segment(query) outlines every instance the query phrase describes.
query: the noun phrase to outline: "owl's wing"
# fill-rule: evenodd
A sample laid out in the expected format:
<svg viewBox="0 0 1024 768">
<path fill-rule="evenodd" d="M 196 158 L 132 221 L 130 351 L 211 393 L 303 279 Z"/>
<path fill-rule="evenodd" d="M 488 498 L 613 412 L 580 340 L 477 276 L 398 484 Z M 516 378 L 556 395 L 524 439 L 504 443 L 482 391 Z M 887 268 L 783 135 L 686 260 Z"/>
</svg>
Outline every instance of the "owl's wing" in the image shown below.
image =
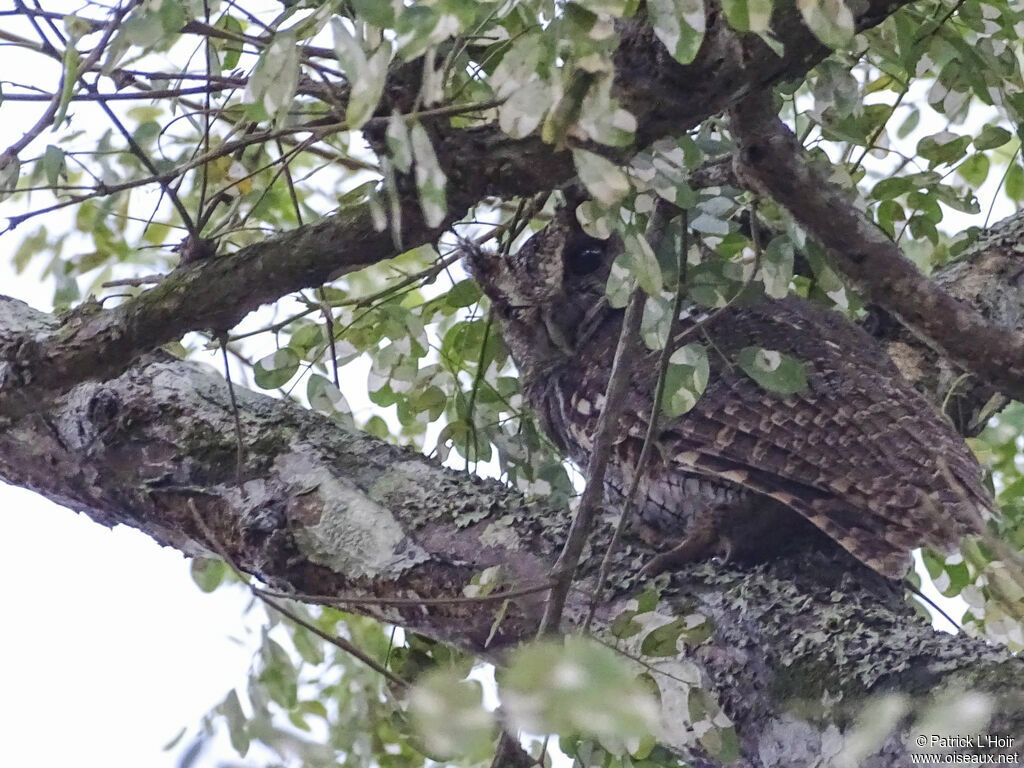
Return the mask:
<svg viewBox="0 0 1024 768">
<path fill-rule="evenodd" d="M 953 427 L 905 381 L 868 336 L 829 311 L 792 298 L 724 312 L 706 325 L 711 372 L 708 389 L 691 411 L 663 425 L 659 439 L 661 471 L 694 474 L 745 488 L 788 505 L 877 571 L 896 577 L 906 572 L 909 550 L 925 544 L 945 548 L 976 528 L 992 503 L 981 483 L 979 465 Z M 783 398 L 762 389 L 731 363 L 741 348 L 751 345 L 781 351 L 805 362 L 809 385 L 805 391 Z M 620 433 L 622 441 L 640 441 L 646 435 L 656 355 L 652 353 L 636 366 Z"/>
</svg>

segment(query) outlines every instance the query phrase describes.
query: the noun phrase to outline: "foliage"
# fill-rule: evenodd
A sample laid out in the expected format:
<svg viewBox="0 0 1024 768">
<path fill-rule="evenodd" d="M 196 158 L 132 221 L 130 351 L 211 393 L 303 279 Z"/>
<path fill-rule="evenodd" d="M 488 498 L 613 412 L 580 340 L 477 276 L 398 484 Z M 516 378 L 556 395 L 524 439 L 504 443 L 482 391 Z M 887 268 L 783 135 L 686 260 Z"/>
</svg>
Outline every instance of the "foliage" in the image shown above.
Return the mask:
<svg viewBox="0 0 1024 768">
<path fill-rule="evenodd" d="M 566 503 L 575 493 L 564 459 L 524 407 L 519 381 L 477 286 L 461 270 L 452 239 L 409 249 L 402 244 L 402 201 L 412 194 L 428 227 L 444 223 L 453 194 L 436 140 L 440 126 L 460 128 L 496 123 L 511 138 L 537 135 L 554 150 L 567 148 L 592 200 L 580 208 L 581 223 L 597 237 L 617 232 L 628 246 L 612 272 L 606 295 L 621 307 L 636 284 L 647 293 L 643 338 L 655 350 L 667 343 L 675 286 L 682 280 L 692 311 L 706 313 L 754 295 L 797 292 L 856 316 L 862 308 L 815 244 L 777 207 L 725 183 L 697 184 L 695 177 L 734 146 L 726 124 L 719 117 L 656 141 L 621 163 L 615 149 L 633 146 L 638 122 L 613 93 L 613 60 L 623 20 L 642 12 L 637 0 L 414 0 L 297 0 L 272 7 L 198 0 L 131 0 L 109 21 L 93 6 L 49 12 L 24 8 L 5 17 L 5 37 L 24 66 L 5 70 L 0 108 L 18 136 L 0 158 L 0 198 L 21 239 L 12 255 L 14 267 L 51 277 L 57 309 L 94 295 L 109 303 L 146 289 L 138 277 L 169 272 L 189 239 L 210 238 L 223 255 L 339 211 L 367 208 L 394 236 L 396 257 L 287 298 L 233 330 L 228 347 L 249 384 L 298 399 L 347 425 L 430 452 L 454 466 L 497 473 L 518 488 Z M 856 33 L 852 2 L 797 0 L 800 15 L 833 54 L 804 77 L 785 84 L 780 111 L 816 158 L 927 273 L 963 251 L 1000 205 L 1024 201 L 1019 135 L 1024 99 L 1019 58 L 1022 10 L 1005 0 L 927 1 L 903 7 L 871 31 Z M 293 606 L 312 626 L 347 638 L 410 682 L 423 681 L 410 697 L 300 626 L 284 622 L 273 612 L 246 691 L 231 691 L 206 720 L 223 720 L 240 755 L 257 739 L 308 764 L 419 766 L 432 759 L 485 760 L 495 723 L 480 710 L 480 691 L 465 681 L 474 663 L 445 647 L 351 614 Z M 562 747 L 584 765 L 673 764 L 654 742 L 642 695 L 598 729 L 594 707 L 615 686 L 633 686 L 637 669 L 611 654 L 572 645 L 582 683 L 556 702 L 541 700 L 546 671 L 567 663 L 554 644 L 526 650 L 501 682 L 532 729 L 562 734 Z M 948 559 L 926 553 L 928 572 L 946 595 L 964 595 L 970 629 L 1022 648 L 1021 624 L 994 602 L 991 554 L 981 550 Z M 1006 410 L 976 444 L 991 467 L 1004 517 L 999 536 L 1024 546 L 1018 453 L 1024 410 Z M 500 249 L 545 223 L 554 201 L 479 204 L 458 230 Z M 694 61 L 706 33 L 703 2 L 658 0 L 644 4 L 657 38 L 680 64 Z M 697 335 L 670 356 L 663 407 L 670 416 L 686 412 L 705 389 L 713 350 Z M 774 351 L 750 347 L 735 362 L 760 385 L 783 396 L 806 385 L 801 362 Z M 768 0 L 726 0 L 722 7 L 732 28 L 758 36 L 780 54 Z M 692 722 L 707 722 L 708 750 L 728 757 L 735 736 L 714 703 L 694 687 Z M 643 633 L 640 654 L 654 657 L 711 630 L 697 619 Z M 688 210 L 687 232 L 675 220 L 658 250 L 642 237 L 658 198 Z M 229 572 L 222 564 L 198 561 L 193 573 L 200 589 L 214 590 Z M 176 352 L 195 353 L 215 340 L 194 334 Z M 408 93 L 392 94 L 389 77 L 405 82 Z M 764 244 L 756 234 L 761 225 L 775 234 Z M 632 632 L 635 614 L 616 622 Z"/>
</svg>

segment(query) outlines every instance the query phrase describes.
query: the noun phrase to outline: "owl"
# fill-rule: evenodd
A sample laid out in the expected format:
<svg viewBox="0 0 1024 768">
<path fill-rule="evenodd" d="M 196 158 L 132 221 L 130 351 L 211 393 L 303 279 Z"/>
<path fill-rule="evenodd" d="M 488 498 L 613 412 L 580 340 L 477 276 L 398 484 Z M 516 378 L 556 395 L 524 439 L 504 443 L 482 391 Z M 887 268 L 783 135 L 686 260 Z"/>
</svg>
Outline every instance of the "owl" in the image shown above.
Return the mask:
<svg viewBox="0 0 1024 768">
<path fill-rule="evenodd" d="M 690 412 L 659 423 L 656 447 L 643 469 L 634 514 L 641 531 L 664 547 L 656 569 L 716 555 L 756 553 L 807 533 L 808 522 L 869 567 L 890 578 L 902 578 L 911 564 L 910 550 L 925 545 L 946 551 L 983 524 L 993 507 L 977 461 L 953 426 L 903 378 L 871 337 L 836 312 L 793 295 L 782 300 L 763 298 L 703 315 L 698 307 L 684 308 L 672 345 L 701 341 L 707 346 L 710 371 L 707 388 Z M 468 268 L 490 300 L 503 337 L 520 374 L 525 395 L 550 438 L 579 468 L 587 467 L 625 312 L 609 305 L 604 293 L 612 263 L 624 247 L 618 237 L 600 241 L 582 232 L 571 205 L 558 211 L 550 224 L 513 253 L 504 257 L 466 246 Z M 620 505 L 633 477 L 650 418 L 660 352 L 643 349 L 629 372 L 629 386 L 606 473 L 605 499 Z M 753 345 L 801 360 L 808 376 L 805 390 L 786 396 L 764 390 L 735 363 L 739 351 Z"/>
</svg>

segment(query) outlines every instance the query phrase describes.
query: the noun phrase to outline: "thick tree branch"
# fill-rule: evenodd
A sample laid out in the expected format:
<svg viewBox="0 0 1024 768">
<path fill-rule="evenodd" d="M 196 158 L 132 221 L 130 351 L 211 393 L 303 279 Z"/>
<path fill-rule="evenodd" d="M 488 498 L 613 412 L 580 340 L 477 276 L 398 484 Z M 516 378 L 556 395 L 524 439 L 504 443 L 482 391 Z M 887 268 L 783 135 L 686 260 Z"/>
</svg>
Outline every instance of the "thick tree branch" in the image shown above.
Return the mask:
<svg viewBox="0 0 1024 768">
<path fill-rule="evenodd" d="M 101 380 L 124 371 L 136 357 L 195 329 L 227 330 L 255 308 L 296 290 L 316 286 L 339 274 L 367 266 L 397 254 L 390 232 L 374 230 L 369 205 L 345 211 L 263 242 L 177 270 L 159 286 L 111 311 L 90 305 L 69 314 L 62 327 L 13 351 L 0 349 L 0 357 L 10 362 L 0 382 L 0 414 L 22 412 L 87 379 Z M 805 28 L 795 5 L 783 4 L 774 11 L 773 32 L 786 48 L 782 58 L 774 54 L 756 35 L 736 36 L 715 5 L 710 5 L 705 41 L 696 60 L 686 67 L 675 62 L 641 15 L 617 23 L 621 41 L 615 59 L 615 96 L 638 118 L 637 149 L 664 135 L 676 134 L 723 110 L 745 94 L 808 70 L 828 52 Z M 565 183 L 575 172 L 570 152 L 543 143 L 538 136 L 511 140 L 494 125 L 463 129 L 437 124 L 432 127 L 435 150 L 448 178 L 449 214 L 438 228 L 425 225 L 415 199 L 402 200 L 401 242 L 406 249 L 432 241 L 482 199 L 533 194 Z M 876 25 L 903 4 L 902 0 L 869 1 L 856 16 L 860 30 Z M 409 87 L 404 81 L 415 66 L 399 67 L 387 90 L 388 102 L 401 103 Z"/>
<path fill-rule="evenodd" d="M 882 230 L 852 204 L 847 193 L 809 163 L 796 137 L 777 116 L 770 91 L 750 97 L 732 109 L 731 124 L 738 146 L 737 173 L 748 185 L 773 197 L 812 236 L 831 252 L 837 269 L 854 281 L 865 299 L 896 316 L 906 327 L 958 365 L 1016 399 L 1024 399 L 1024 334 L 988 321 L 979 311 L 959 301 L 921 273 Z"/>
<path fill-rule="evenodd" d="M 202 366 L 156 356 L 147 357 L 115 380 L 79 385 L 45 411 L 7 420 L 0 431 L 0 477 L 81 511 L 104 525 L 127 524 L 188 554 L 211 553 L 210 534 L 234 562 L 269 586 L 292 593 L 362 597 L 433 598 L 455 596 L 484 568 L 499 565 L 512 588 L 544 584 L 569 527 L 567 512 L 531 503 L 501 484 L 445 470 L 420 455 L 338 427 L 333 421 L 289 403 L 241 390 L 237 401 L 247 450 L 238 488 L 233 418 L 225 381 Z M 678 573 L 655 611 L 635 618 L 645 629 L 625 642 L 609 635 L 609 623 L 630 607 L 636 570 L 653 552 L 631 538 L 613 559 L 608 599 L 599 606 L 593 627 L 599 636 L 637 657 L 659 683 L 664 710 L 663 742 L 696 766 L 720 765 L 701 736 L 710 723 L 693 723 L 693 697 L 698 686 L 711 692 L 703 712 L 721 705 L 739 736 L 741 766 L 800 768 L 834 755 L 859 708 L 875 694 L 896 691 L 922 702 L 932 694 L 970 689 L 990 695 L 994 716 L 987 732 L 1024 740 L 1024 665 L 1003 651 L 965 637 L 937 633 L 915 616 L 889 584 L 838 552 L 807 552 L 754 567 L 707 563 Z M 489 646 L 487 640 L 501 605 L 485 601 L 351 603 L 351 608 L 496 659 L 507 646 L 534 635 L 543 610 L 543 592 L 514 598 Z M 698 615 L 711 620 L 711 638 L 656 657 L 639 655 L 647 631 L 670 621 Z M 600 557 L 612 531 L 607 523 L 599 528 L 581 570 L 581 588 L 569 593 L 565 616 L 569 628 L 584 621 Z M 0 344 L 13 336 L 51 333 L 59 322 L 11 299 L 0 301 Z M 904 722 L 887 738 L 882 755 L 861 765 L 906 766 L 908 725 Z M 802 715 L 832 701 L 825 719 Z"/>
<path fill-rule="evenodd" d="M 956 299 L 973 307 L 988 321 L 1021 334 L 1024 330 L 1024 266 L 1021 257 L 1024 247 L 1024 214 L 1017 213 L 989 229 L 961 256 L 936 271 L 932 276 L 934 282 Z M 875 334 L 904 375 L 944 408 L 963 434 L 970 436 L 979 433 L 991 415 L 999 410 L 1007 399 L 991 382 L 967 373 L 931 346 L 922 342 L 898 322 L 887 323 L 883 321 Z"/>
</svg>

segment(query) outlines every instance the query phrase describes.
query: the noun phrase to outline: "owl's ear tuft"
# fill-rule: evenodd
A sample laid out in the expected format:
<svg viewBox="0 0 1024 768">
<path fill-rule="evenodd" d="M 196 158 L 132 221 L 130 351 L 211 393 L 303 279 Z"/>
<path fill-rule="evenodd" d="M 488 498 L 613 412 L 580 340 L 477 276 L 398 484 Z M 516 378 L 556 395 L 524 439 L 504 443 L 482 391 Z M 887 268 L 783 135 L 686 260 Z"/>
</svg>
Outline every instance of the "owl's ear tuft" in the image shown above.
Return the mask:
<svg viewBox="0 0 1024 768">
<path fill-rule="evenodd" d="M 470 274 L 479 283 L 485 282 L 495 271 L 498 266 L 495 254 L 488 252 L 471 239 L 466 238 L 460 235 L 456 235 L 457 241 L 457 249 Z"/>
</svg>

